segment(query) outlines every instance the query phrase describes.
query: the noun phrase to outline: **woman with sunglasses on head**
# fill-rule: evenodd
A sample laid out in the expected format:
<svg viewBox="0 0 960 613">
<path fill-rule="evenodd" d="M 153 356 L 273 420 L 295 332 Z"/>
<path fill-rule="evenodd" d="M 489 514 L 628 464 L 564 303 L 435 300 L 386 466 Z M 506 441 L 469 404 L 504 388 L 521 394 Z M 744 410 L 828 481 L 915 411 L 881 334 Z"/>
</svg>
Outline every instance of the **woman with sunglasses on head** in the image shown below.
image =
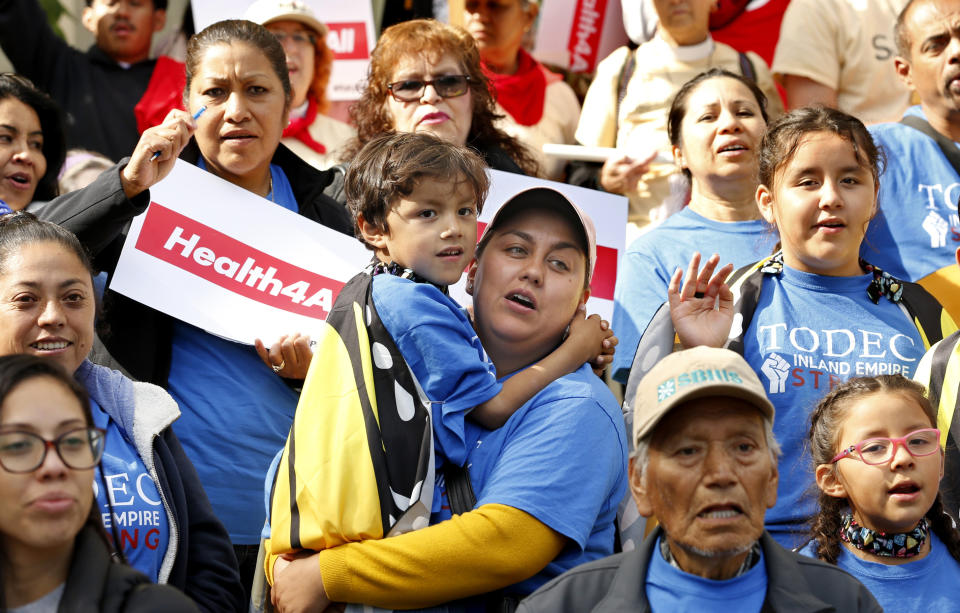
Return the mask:
<svg viewBox="0 0 960 613">
<path fill-rule="evenodd" d="M 836 387 L 820 401 L 811 418 L 809 441 L 819 494 L 819 509 L 813 523 L 810 542 L 800 552 L 840 566 L 863 583 L 886 610 L 949 612 L 957 609 L 956 585 L 960 582 L 960 533 L 946 514 L 938 491 L 943 472 L 943 453 L 934 410 L 928 401 L 924 387 L 897 374 L 853 379 Z"/>
<path fill-rule="evenodd" d="M 111 557 L 111 545 L 101 523 L 99 509 L 90 486 L 104 450 L 105 432 L 94 424 L 87 392 L 55 361 L 24 355 L 0 356 L 0 553 L 0 609 L 7 611 L 53 612 L 59 610 L 115 612 L 166 611 L 197 611 L 192 601 L 171 587 L 151 585 L 147 577 Z"/>
<path fill-rule="evenodd" d="M 357 129 L 357 138 L 348 145 L 344 159 L 348 161 L 373 137 L 392 132 L 429 132 L 456 145 L 466 145 L 477 150 L 490 168 L 534 176 L 539 173 L 539 166 L 529 150 L 520 142 L 494 125 L 498 118 L 489 83 L 481 68 L 479 51 L 473 38 L 464 30 L 432 20 L 417 19 L 397 24 L 384 30 L 371 56 L 367 85 L 360 100 L 351 108 L 351 117 Z"/>
<path fill-rule="evenodd" d="M 94 337 L 95 299 L 90 264 L 77 238 L 62 227 L 21 212 L 0 217 L 0 355 L 26 353 L 58 363 L 89 392 L 92 424 L 107 432 L 100 478 L 94 479 L 92 470 L 87 475 L 87 490 L 94 484 L 96 509 L 131 565 L 155 582 L 176 586 L 206 611 L 236 611 L 245 608 L 236 561 L 225 529 L 214 514 L 196 472 L 170 426 L 181 414 L 176 402 L 162 389 L 149 383 L 135 383 L 118 372 L 93 364 L 87 358 Z"/>
</svg>

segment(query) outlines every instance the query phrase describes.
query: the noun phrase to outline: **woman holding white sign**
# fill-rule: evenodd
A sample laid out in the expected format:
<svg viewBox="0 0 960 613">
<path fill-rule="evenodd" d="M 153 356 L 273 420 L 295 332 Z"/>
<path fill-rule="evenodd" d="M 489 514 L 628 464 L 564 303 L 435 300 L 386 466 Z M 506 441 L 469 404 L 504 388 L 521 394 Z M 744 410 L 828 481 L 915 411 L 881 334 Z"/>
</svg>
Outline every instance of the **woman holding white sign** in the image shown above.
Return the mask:
<svg viewBox="0 0 960 613">
<path fill-rule="evenodd" d="M 245 586 L 250 586 L 265 516 L 262 493 L 263 478 L 276 451 L 282 447 L 295 411 L 298 395 L 293 385 L 304 377 L 311 353 L 308 338 L 293 333 L 268 347 L 259 342 L 255 348 L 220 338 L 111 291 L 107 295 L 105 344 L 112 354 L 135 378 L 164 386 L 178 403 L 183 415 L 174 427 L 234 545 Z M 334 173 L 315 169 L 280 143 L 290 110 L 292 94 L 284 50 L 276 36 L 251 21 L 229 20 L 213 24 L 191 38 L 187 47 L 185 103 L 191 115 L 205 108 L 192 139 L 179 157 L 222 179 L 265 198 L 265 206 L 279 206 L 304 216 L 304 223 L 319 223 L 352 236 L 352 222 L 343 207 L 322 193 Z"/>
<path fill-rule="evenodd" d="M 97 512 L 127 561 L 153 581 L 178 587 L 206 611 L 238 611 L 245 605 L 234 555 L 225 530 L 213 512 L 195 470 L 169 425 L 181 414 L 175 401 L 163 389 L 149 383 L 135 383 L 118 372 L 87 361 L 94 335 L 95 300 L 90 263 L 77 237 L 56 224 L 40 221 L 28 213 L 13 213 L 0 219 L 0 355 L 24 353 L 57 362 L 89 392 L 93 426 L 107 432 L 104 454 L 96 480 L 91 469 L 87 483 L 93 482 Z"/>
</svg>

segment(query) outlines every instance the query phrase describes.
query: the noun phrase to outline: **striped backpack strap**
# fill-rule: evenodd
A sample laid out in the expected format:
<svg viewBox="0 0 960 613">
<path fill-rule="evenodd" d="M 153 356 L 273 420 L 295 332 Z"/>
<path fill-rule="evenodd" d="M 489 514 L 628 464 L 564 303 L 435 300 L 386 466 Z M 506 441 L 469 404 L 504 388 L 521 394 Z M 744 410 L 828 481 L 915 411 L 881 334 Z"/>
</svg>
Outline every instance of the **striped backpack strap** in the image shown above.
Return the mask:
<svg viewBox="0 0 960 613">
<path fill-rule="evenodd" d="M 903 289 L 902 303 L 910 315 L 913 322 L 919 331 L 927 349 L 952 333 L 957 330 L 957 326 L 948 313 L 940 304 L 937 299 L 921 286 L 914 283 L 904 282 Z"/>
<path fill-rule="evenodd" d="M 932 347 L 923 358 L 915 376 L 917 381 L 926 385 L 928 390 L 928 397 L 937 414 L 937 425 L 942 434 L 941 440 L 945 455 L 944 477 L 941 482 L 941 492 L 945 506 L 950 514 L 955 518 L 960 514 L 960 445 L 960 388 L 960 332 L 955 332 Z"/>
<path fill-rule="evenodd" d="M 319 338 L 271 493 L 271 553 L 280 554 L 301 549 L 320 550 L 353 541 L 385 537 L 428 524 L 434 489 L 434 459 L 430 410 L 412 373 L 381 321 L 371 297 L 371 276 L 363 274 L 355 276 L 341 291 Z"/>
<path fill-rule="evenodd" d="M 731 335 L 725 347 L 742 355 L 744 351 L 744 335 L 749 328 L 756 310 L 765 277 L 772 274 L 779 274 L 783 267 L 783 259 L 782 252 L 777 252 L 769 257 L 735 271 L 727 281 L 733 295 L 734 307 L 734 320 L 731 327 Z"/>
</svg>

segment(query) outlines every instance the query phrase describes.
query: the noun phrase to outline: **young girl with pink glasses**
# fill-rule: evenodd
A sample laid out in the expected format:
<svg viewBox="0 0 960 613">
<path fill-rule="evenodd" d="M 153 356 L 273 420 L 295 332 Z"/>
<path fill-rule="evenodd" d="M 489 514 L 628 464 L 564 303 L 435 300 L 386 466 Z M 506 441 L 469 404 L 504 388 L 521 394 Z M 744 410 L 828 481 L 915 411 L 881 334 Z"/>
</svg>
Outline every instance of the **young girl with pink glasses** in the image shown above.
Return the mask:
<svg viewBox="0 0 960 613">
<path fill-rule="evenodd" d="M 813 520 L 812 539 L 800 552 L 840 566 L 868 587 L 885 610 L 941 612 L 956 610 L 956 587 L 960 581 L 960 534 L 943 508 L 939 488 L 943 470 L 943 453 L 935 415 L 923 386 L 897 374 L 852 379 L 834 388 L 820 402 L 812 415 L 809 442 L 819 494 L 819 511 Z"/>
</svg>

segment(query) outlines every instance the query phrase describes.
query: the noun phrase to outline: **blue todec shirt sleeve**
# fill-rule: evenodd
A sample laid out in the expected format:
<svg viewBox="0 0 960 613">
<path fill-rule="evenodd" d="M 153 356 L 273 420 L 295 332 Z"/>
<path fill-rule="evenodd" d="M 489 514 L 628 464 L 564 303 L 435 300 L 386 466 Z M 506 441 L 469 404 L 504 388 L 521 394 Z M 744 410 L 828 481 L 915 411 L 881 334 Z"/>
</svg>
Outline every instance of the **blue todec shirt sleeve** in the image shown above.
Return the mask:
<svg viewBox="0 0 960 613">
<path fill-rule="evenodd" d="M 644 245 L 638 239 L 625 255 L 623 261 L 623 269 L 619 275 L 615 290 L 614 307 L 611 327 L 616 333 L 620 341 L 620 349 L 615 353 L 612 368 L 612 375 L 615 380 L 626 383 L 640 337 L 656 311 L 667 299 L 666 289 L 670 278 L 664 278 L 659 261 L 648 253 Z"/>
<path fill-rule="evenodd" d="M 449 461 L 461 466 L 466 460 L 464 423 L 466 414 L 474 407 L 496 396 L 501 391 L 501 384 L 497 381 L 495 368 L 488 358 L 467 316 L 458 304 L 431 285 L 388 275 L 377 275 L 373 281 L 372 296 L 377 312 L 432 406 L 434 433 L 437 447 Z"/>
</svg>

